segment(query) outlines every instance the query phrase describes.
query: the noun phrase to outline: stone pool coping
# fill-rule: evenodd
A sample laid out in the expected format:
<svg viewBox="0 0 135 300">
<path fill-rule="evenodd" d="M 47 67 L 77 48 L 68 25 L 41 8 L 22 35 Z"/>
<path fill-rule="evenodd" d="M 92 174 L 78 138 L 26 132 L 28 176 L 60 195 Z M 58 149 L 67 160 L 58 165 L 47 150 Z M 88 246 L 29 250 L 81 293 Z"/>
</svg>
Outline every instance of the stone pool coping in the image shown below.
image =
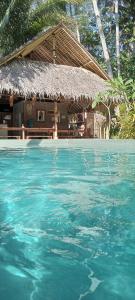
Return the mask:
<svg viewBox="0 0 135 300">
<path fill-rule="evenodd" d="M 50 140 L 44 139 L 40 140 L 40 139 L 25 140 L 1 139 L 0 142 L 0 150 L 5 149 L 17 149 L 38 148 L 86 148 L 93 149 L 101 151 L 101 150 L 114 152 L 118 151 L 135 153 L 135 140 L 116 140 L 89 139 L 68 139 Z"/>
</svg>

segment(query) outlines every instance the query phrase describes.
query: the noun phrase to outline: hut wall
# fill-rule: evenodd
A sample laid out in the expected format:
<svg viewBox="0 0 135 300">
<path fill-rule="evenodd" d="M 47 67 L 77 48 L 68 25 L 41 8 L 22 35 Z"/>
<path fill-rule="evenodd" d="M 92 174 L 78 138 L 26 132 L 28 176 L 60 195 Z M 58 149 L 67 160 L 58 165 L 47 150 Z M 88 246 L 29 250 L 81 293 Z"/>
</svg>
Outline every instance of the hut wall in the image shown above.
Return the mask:
<svg viewBox="0 0 135 300">
<path fill-rule="evenodd" d="M 14 104 L 13 111 L 13 126 L 16 127 L 21 127 L 23 123 L 25 127 L 46 128 L 53 128 L 54 124 L 54 103 L 48 102 L 29 101 L 23 102 L 24 101 Z M 86 125 L 86 133 L 87 137 L 94 138 L 104 138 L 104 131 L 105 125 L 104 121 L 102 124 L 102 119 L 101 115 L 94 112 L 88 112 L 87 114 Z M 58 103 L 58 129 L 68 129 L 69 119 L 68 108 L 68 104 L 64 103 Z M 44 119 L 40 119 L 39 116 L 40 112 Z"/>
<path fill-rule="evenodd" d="M 100 138 L 100 128 L 97 117 L 97 114 L 94 114 L 94 138 Z"/>
<path fill-rule="evenodd" d="M 94 115 L 94 137 L 97 138 L 105 138 L 104 135 L 104 131 L 106 127 L 106 117 L 101 114 L 96 112 Z"/>
<path fill-rule="evenodd" d="M 92 138 L 104 138 L 104 130 L 106 127 L 105 122 L 106 121 L 102 119 L 101 115 L 95 112 L 91 112 L 93 113 L 87 113 L 87 117 L 86 124 L 87 135 Z"/>
<path fill-rule="evenodd" d="M 87 113 L 86 127 L 87 133 L 88 136 L 93 138 L 94 136 L 94 113 Z"/>
<path fill-rule="evenodd" d="M 54 103 L 44 102 L 37 102 L 33 103 L 32 101 L 26 101 L 24 105 L 24 126 L 26 127 L 45 128 L 52 128 L 54 124 Z M 58 129 L 67 129 L 68 127 L 68 115 L 67 108 L 66 104 L 62 103 L 60 104 L 58 104 Z M 42 114 L 43 112 L 43 120 L 42 117 L 39 121 L 39 116 L 40 112 Z"/>
<path fill-rule="evenodd" d="M 19 102 L 15 104 L 14 103 L 13 110 L 13 126 L 16 127 L 21 127 L 23 123 L 24 119 L 24 102 L 22 101 L 20 102 Z"/>
</svg>

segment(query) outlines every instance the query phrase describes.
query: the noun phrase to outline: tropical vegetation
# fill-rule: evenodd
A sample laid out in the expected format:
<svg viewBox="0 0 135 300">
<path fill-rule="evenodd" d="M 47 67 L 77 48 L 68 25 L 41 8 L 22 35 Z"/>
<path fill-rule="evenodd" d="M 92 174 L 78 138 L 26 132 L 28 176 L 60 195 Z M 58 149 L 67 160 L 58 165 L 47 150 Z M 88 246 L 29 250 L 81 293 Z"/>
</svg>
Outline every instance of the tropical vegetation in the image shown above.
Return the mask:
<svg viewBox="0 0 135 300">
<path fill-rule="evenodd" d="M 110 81 L 108 81 L 108 89 L 105 93 L 101 93 L 97 94 L 97 95 L 94 102 L 93 101 L 92 107 L 95 108 L 98 104 L 102 104 L 105 108 L 107 113 L 108 125 L 109 136 L 113 136 L 121 138 L 135 138 L 135 100 L 134 102 L 135 96 L 135 81 L 132 79 L 127 80 L 123 80 L 121 76 Z M 116 105 L 113 104 L 117 102 L 117 108 L 116 110 Z"/>
<path fill-rule="evenodd" d="M 105 106 L 108 117 L 110 134 L 123 138 L 135 137 L 135 108 L 134 104 L 135 94 L 134 80 L 135 68 L 135 9 L 134 0 L 46 0 L 0 0 L 0 55 L 3 56 L 9 53 L 27 41 L 31 39 L 42 30 L 46 30 L 50 26 L 55 25 L 62 21 L 69 26 L 76 36 L 99 62 L 108 73 L 111 79 L 109 91 L 104 95 L 97 95 L 93 107 L 100 102 Z M 111 122 L 114 118 L 114 112 L 112 110 L 113 105 L 112 103 L 114 98 L 120 98 L 118 102 L 122 101 L 125 104 L 119 104 L 119 116 L 115 116 L 117 119 L 117 123 Z"/>
</svg>

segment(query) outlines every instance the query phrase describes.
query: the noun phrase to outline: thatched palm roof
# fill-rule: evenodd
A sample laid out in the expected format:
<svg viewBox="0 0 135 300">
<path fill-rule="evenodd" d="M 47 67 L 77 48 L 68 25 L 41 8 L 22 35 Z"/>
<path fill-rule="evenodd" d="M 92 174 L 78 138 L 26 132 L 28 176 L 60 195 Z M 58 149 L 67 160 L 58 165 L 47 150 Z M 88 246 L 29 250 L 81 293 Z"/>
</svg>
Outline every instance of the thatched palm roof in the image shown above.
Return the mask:
<svg viewBox="0 0 135 300">
<path fill-rule="evenodd" d="M 107 85 L 106 81 L 101 78 L 97 75 L 85 69 L 81 68 L 67 66 L 63 65 L 51 64 L 39 61 L 34 61 L 26 59 L 19 59 L 13 61 L 5 66 L 0 67 L 0 93 L 6 92 L 11 94 L 16 92 L 17 96 L 21 94 L 26 97 L 29 97 L 31 93 L 43 98 L 47 95 L 53 99 L 53 97 L 57 98 L 60 96 L 66 99 L 75 99 L 84 98 L 93 99 L 97 92 L 103 92 L 107 89 Z"/>
<path fill-rule="evenodd" d="M 101 67 L 91 54 L 78 42 L 72 33 L 64 24 L 60 23 L 60 24 L 47 30 L 43 32 L 21 47 L 17 49 L 12 53 L 5 57 L 0 60 L 0 66 L 8 63 L 18 58 L 29 58 L 29 59 L 53 63 L 53 58 L 54 40 L 55 38 L 55 45 L 56 59 L 55 57 L 56 64 L 73 66 L 74 67 L 82 67 L 96 74 L 105 80 L 110 79 L 106 73 Z"/>
</svg>

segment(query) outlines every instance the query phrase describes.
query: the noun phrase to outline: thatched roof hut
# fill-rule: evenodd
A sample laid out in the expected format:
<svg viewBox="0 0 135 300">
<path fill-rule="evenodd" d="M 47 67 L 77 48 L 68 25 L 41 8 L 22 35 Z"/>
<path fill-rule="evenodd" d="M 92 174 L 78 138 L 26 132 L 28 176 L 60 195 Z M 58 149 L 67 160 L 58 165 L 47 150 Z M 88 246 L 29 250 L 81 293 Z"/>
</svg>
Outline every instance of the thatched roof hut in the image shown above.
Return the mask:
<svg viewBox="0 0 135 300">
<path fill-rule="evenodd" d="M 106 80 L 109 79 L 107 74 L 89 52 L 80 44 L 69 30 L 63 23 L 56 26 L 39 35 L 9 55 L 0 60 L 0 95 L 13 95 L 26 98 L 28 98 L 32 95 L 35 95 L 40 98 L 44 98 L 48 97 L 62 100 L 63 98 L 68 100 L 75 99 L 86 99 L 93 100 L 97 92 L 104 92 L 107 88 Z"/>
<path fill-rule="evenodd" d="M 34 61 L 27 59 L 17 59 L 6 65 L 0 68 L 0 93 L 4 93 L 4 91 L 10 94 L 22 95 L 28 99 L 31 95 L 31 94 L 36 95 L 40 98 L 50 97 L 51 98 L 63 98 L 68 100 L 71 99 L 78 99 L 82 98 L 89 99 L 94 99 L 97 92 L 102 92 L 106 90 L 107 86 L 105 81 L 97 75 L 85 69 L 63 65 L 52 64 L 39 61 Z"/>
</svg>

